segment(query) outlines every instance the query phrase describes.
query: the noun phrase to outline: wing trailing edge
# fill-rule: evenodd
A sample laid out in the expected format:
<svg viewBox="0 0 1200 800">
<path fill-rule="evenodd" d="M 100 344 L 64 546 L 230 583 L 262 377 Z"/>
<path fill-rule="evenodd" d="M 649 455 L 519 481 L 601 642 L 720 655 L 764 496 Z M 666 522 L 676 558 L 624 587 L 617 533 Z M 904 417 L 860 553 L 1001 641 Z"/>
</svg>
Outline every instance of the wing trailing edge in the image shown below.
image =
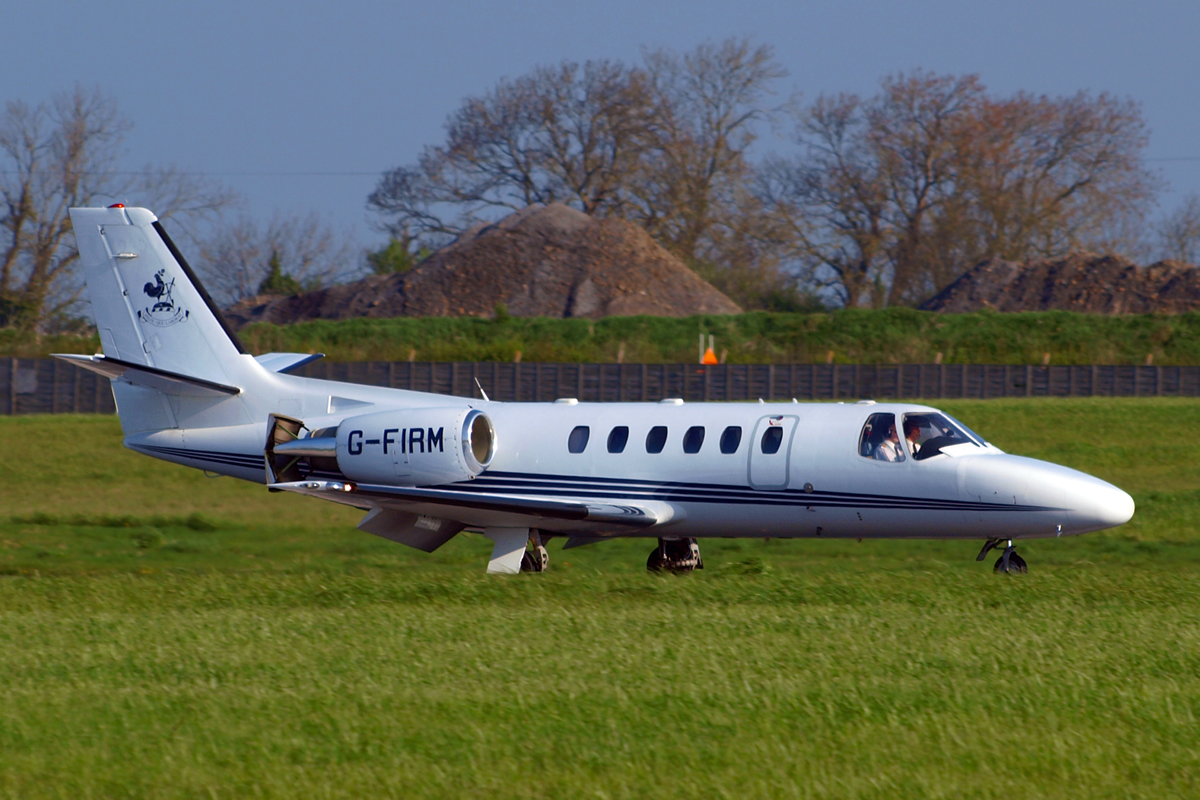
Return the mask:
<svg viewBox="0 0 1200 800">
<path fill-rule="evenodd" d="M 552 500 L 505 494 L 487 494 L 432 488 L 403 487 L 320 480 L 307 480 L 271 484 L 269 488 L 317 496 L 360 507 L 392 502 L 435 505 L 522 515 L 550 519 L 642 528 L 659 524 L 672 518 L 673 514 L 657 511 L 647 505 L 597 501 Z"/>
</svg>

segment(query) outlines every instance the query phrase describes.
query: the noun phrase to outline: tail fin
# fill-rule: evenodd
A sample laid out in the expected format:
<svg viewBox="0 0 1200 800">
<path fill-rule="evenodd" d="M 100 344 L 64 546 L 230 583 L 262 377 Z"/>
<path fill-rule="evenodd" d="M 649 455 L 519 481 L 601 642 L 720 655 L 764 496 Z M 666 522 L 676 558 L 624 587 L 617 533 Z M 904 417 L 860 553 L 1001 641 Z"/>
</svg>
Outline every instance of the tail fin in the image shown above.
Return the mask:
<svg viewBox="0 0 1200 800">
<path fill-rule="evenodd" d="M 70 208 L 86 290 L 105 354 L 123 362 L 224 385 L 232 382 L 226 368 L 246 351 L 221 316 L 213 302 L 153 214 L 145 209 L 116 206 L 108 208 Z"/>
</svg>

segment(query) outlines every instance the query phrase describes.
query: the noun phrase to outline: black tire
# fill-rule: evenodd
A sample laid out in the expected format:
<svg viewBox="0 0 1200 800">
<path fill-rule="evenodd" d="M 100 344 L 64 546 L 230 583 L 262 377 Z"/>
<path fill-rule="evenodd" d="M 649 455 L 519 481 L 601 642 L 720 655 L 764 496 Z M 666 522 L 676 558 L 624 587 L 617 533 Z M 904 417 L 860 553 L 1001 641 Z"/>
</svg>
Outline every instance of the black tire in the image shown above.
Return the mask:
<svg viewBox="0 0 1200 800">
<path fill-rule="evenodd" d="M 664 556 L 660 547 L 656 547 L 649 556 L 647 562 L 647 570 L 651 572 L 661 572 L 665 570 L 667 566 L 666 558 Z"/>
<path fill-rule="evenodd" d="M 1008 574 L 1027 574 L 1028 570 L 1026 562 L 1014 551 L 1009 556 L 1009 565 Z M 994 572 L 998 574 L 1005 572 L 1004 567 L 1004 559 L 1003 555 L 995 562 L 994 568 Z"/>
<path fill-rule="evenodd" d="M 544 547 L 531 550 L 526 550 L 522 557 L 520 572 L 529 572 L 540 573 L 545 571 L 548 565 L 548 557 Z"/>
</svg>

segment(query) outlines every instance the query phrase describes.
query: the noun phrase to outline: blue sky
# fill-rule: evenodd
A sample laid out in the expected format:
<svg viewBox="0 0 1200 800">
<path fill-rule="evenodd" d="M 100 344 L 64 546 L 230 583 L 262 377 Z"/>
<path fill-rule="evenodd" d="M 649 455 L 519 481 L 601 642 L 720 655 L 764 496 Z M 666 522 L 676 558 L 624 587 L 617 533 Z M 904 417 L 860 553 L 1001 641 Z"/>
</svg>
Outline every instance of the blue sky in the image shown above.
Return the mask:
<svg viewBox="0 0 1200 800">
<path fill-rule="evenodd" d="M 116 99 L 135 127 L 127 139 L 129 167 L 162 162 L 218 177 L 247 196 L 256 215 L 317 209 L 340 227 L 355 229 L 363 246 L 383 242 L 369 226 L 364 202 L 380 171 L 413 161 L 423 145 L 440 142 L 444 118 L 468 96 L 541 64 L 600 58 L 637 61 L 643 47 L 687 50 L 704 41 L 744 35 L 772 46 L 789 76 L 778 88 L 811 99 L 824 92 L 871 93 L 882 75 L 919 67 L 948 74 L 978 73 L 986 85 L 999 92 L 1022 90 L 1053 95 L 1105 91 L 1141 102 L 1151 133 L 1147 155 L 1171 185 L 1161 204 L 1167 210 L 1200 187 L 1200 8 L 1196 0 L 948 2 L 844 0 L 840 2 L 767 2 L 763 0 L 664 2 L 650 0 L 400 3 L 345 0 L 335 5 L 302 0 L 288 2 L 110 3 L 44 0 L 7 7 L 0 25 L 0 99 L 36 103 L 76 84 L 99 85 Z"/>
</svg>

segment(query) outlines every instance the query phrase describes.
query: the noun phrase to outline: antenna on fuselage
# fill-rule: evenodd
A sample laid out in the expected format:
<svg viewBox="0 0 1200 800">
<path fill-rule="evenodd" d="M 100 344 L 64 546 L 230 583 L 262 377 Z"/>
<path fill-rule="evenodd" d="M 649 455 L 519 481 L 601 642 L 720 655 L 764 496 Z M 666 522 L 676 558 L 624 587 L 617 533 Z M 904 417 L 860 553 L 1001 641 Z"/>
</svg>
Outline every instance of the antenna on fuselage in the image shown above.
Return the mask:
<svg viewBox="0 0 1200 800">
<path fill-rule="evenodd" d="M 483 388 L 477 376 L 474 379 L 476 384 L 479 389 L 484 400 L 490 402 L 490 399 Z"/>
</svg>

